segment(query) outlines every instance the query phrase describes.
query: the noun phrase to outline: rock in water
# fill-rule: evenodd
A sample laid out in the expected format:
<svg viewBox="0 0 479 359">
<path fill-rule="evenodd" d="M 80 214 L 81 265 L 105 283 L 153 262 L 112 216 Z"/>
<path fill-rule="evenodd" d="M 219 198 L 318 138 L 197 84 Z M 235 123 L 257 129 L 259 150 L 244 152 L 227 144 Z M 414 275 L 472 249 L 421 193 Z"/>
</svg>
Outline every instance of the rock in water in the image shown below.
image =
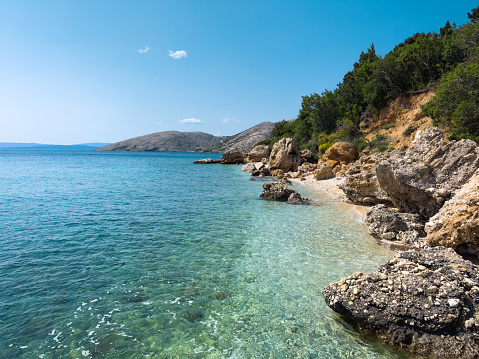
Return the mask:
<svg viewBox="0 0 479 359">
<path fill-rule="evenodd" d="M 220 163 L 220 160 L 216 160 L 210 158 L 204 159 L 203 159 L 192 162 L 195 164 L 213 164 Z"/>
<path fill-rule="evenodd" d="M 293 204 L 306 204 L 310 202 L 306 199 L 302 199 L 298 192 L 289 188 L 283 184 L 279 183 L 275 183 L 265 182 L 263 185 L 263 190 L 260 196 L 261 198 L 269 200 L 286 201 Z"/>
<path fill-rule="evenodd" d="M 294 204 L 309 204 L 309 200 L 306 198 L 303 199 L 300 195 L 299 193 L 295 192 L 288 197 L 288 199 L 287 203 Z"/>
<path fill-rule="evenodd" d="M 220 161 L 221 164 L 242 164 L 245 162 L 246 154 L 244 151 L 234 150 L 233 151 L 229 151 L 222 154 Z"/>
<path fill-rule="evenodd" d="M 295 150 L 294 142 L 292 138 L 283 138 L 274 144 L 269 159 L 269 165 L 271 170 L 276 169 L 281 169 L 285 172 L 298 170 L 297 169 L 300 164 L 301 160 L 301 156 L 297 154 Z"/>
<path fill-rule="evenodd" d="M 462 258 L 450 248 L 434 247 L 416 251 L 400 252 L 385 265 L 379 267 L 379 271 L 371 274 L 357 273 L 336 283 L 331 284 L 322 291 L 327 304 L 334 310 L 357 323 L 359 327 L 378 334 L 387 342 L 399 348 L 405 348 L 414 353 L 433 358 L 479 358 L 479 267 Z"/>
<path fill-rule="evenodd" d="M 256 170 L 256 169 L 253 163 L 250 162 L 246 164 L 242 167 L 242 171 L 246 172 L 251 173 Z"/>
</svg>

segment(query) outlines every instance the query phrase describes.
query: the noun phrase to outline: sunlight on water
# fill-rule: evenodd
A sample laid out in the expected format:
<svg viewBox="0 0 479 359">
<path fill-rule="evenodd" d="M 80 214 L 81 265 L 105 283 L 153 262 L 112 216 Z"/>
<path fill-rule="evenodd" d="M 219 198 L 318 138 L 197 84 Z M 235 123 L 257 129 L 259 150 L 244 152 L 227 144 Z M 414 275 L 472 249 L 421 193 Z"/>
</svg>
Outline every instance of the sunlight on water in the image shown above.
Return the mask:
<svg viewBox="0 0 479 359">
<path fill-rule="evenodd" d="M 325 286 L 357 271 L 372 271 L 394 254 L 375 242 L 353 214 L 318 197 L 313 206 L 296 206 L 260 200 L 261 181 L 251 181 L 239 166 L 192 165 L 206 154 L 2 151 L 0 157 L 2 162 L 0 203 L 3 209 L 0 224 L 0 280 L 4 288 L 0 302 L 0 358 L 347 358 L 401 358 L 399 354 L 373 339 L 361 334 L 327 307 L 321 293 Z M 314 195 L 309 188 L 298 187 L 301 194 Z"/>
</svg>

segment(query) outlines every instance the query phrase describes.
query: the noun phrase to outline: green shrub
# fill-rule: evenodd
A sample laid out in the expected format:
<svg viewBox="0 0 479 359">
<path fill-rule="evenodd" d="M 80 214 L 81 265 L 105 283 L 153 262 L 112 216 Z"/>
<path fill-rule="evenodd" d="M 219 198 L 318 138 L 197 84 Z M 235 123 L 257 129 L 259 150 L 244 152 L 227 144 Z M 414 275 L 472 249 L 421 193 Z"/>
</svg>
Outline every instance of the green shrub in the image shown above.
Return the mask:
<svg viewBox="0 0 479 359">
<path fill-rule="evenodd" d="M 382 129 L 387 130 L 396 126 L 395 122 L 394 124 L 387 124 L 382 126 Z"/>
</svg>

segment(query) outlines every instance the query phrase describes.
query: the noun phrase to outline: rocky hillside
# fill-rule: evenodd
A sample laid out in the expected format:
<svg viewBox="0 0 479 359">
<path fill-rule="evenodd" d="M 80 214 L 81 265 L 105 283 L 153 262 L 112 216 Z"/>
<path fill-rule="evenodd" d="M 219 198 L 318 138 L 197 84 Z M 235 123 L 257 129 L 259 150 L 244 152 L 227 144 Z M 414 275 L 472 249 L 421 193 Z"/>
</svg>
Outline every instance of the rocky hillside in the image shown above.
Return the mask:
<svg viewBox="0 0 479 359">
<path fill-rule="evenodd" d="M 270 122 L 263 122 L 242 132 L 236 135 L 229 137 L 224 141 L 222 145 L 218 150 L 218 152 L 225 152 L 235 150 L 250 150 L 259 142 L 269 138 L 272 131 L 274 127 L 274 123 Z"/>
<path fill-rule="evenodd" d="M 150 134 L 129 139 L 96 149 L 100 151 L 139 151 L 174 152 L 221 152 L 235 150 L 249 150 L 253 148 L 255 144 L 269 137 L 274 124 L 270 122 L 263 122 L 251 128 L 236 135 L 227 137 L 226 136 L 220 137 L 201 132 L 189 132 L 167 131 Z"/>
<path fill-rule="evenodd" d="M 432 90 L 422 90 L 411 93 L 402 95 L 393 100 L 391 100 L 383 107 L 373 113 L 366 114 L 361 117 L 360 126 L 360 131 L 365 137 L 367 141 L 372 141 L 379 136 L 387 138 L 390 146 L 403 151 L 410 147 L 414 138 L 416 131 L 433 127 L 431 118 L 424 115 L 422 111 L 421 107 L 431 100 L 435 95 Z"/>
</svg>

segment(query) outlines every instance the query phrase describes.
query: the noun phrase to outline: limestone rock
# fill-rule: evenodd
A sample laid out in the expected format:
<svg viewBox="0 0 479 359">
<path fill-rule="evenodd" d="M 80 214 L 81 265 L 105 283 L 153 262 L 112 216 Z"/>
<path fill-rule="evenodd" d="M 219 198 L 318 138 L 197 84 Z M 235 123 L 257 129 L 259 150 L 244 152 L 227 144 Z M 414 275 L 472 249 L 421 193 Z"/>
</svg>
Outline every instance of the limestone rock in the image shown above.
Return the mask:
<svg viewBox="0 0 479 359">
<path fill-rule="evenodd" d="M 381 203 L 371 208 L 366 214 L 364 221 L 368 228 L 369 233 L 374 237 L 380 240 L 390 248 L 395 249 L 421 248 L 425 246 L 425 242 L 423 240 L 426 235 L 424 231 L 424 220 L 419 214 L 400 213 L 395 209 L 389 208 Z"/>
<path fill-rule="evenodd" d="M 335 143 L 325 151 L 325 153 L 322 158 L 325 161 L 335 161 L 339 163 L 343 162 L 348 163 L 352 162 L 359 158 L 359 154 L 357 148 L 354 144 L 344 141 L 340 141 Z M 334 165 L 330 167 L 335 167 Z"/>
<path fill-rule="evenodd" d="M 279 179 L 283 178 L 284 176 L 284 171 L 280 169 L 276 169 L 271 171 L 271 175 L 277 177 Z"/>
<path fill-rule="evenodd" d="M 314 171 L 314 175 L 316 180 L 323 180 L 333 178 L 334 176 L 332 169 L 326 164 L 322 164 L 324 165 L 320 165 L 319 168 Z"/>
<path fill-rule="evenodd" d="M 285 172 L 292 171 L 296 170 L 300 164 L 301 160 L 300 156 L 296 152 L 294 146 L 294 142 L 292 138 L 283 138 L 274 144 L 269 158 L 270 169 L 281 169 Z"/>
<path fill-rule="evenodd" d="M 366 204 L 391 203 L 402 211 L 421 214 L 426 219 L 437 213 L 450 194 L 458 190 L 473 174 L 479 166 L 479 149 L 474 141 L 466 140 L 445 142 L 441 131 L 435 127 L 424 131 L 417 131 L 416 138 L 413 144 L 406 153 L 398 151 L 388 151 L 363 157 L 352 165 L 346 173 L 348 177 L 342 188 L 348 198 L 353 202 Z"/>
<path fill-rule="evenodd" d="M 377 166 L 376 173 L 380 187 L 386 192 L 395 206 L 403 211 L 420 214 L 427 219 L 437 213 L 445 201 L 445 191 L 455 191 L 463 185 L 473 174 L 479 166 L 479 160 L 477 144 L 470 140 L 452 141 L 446 142 L 441 131 L 435 127 L 424 131 L 418 131 L 414 143 L 407 152 L 405 156 L 393 156 L 382 162 Z"/>
<path fill-rule="evenodd" d="M 254 164 L 250 162 L 246 164 L 242 167 L 242 171 L 246 172 L 251 173 L 256 170 L 256 168 Z"/>
<path fill-rule="evenodd" d="M 234 151 L 229 151 L 222 154 L 220 162 L 222 164 L 241 164 L 245 162 L 246 154 L 244 151 L 236 150 L 232 150 Z"/>
<path fill-rule="evenodd" d="M 392 204 L 388 195 L 382 188 L 381 190 L 376 174 L 376 168 L 378 163 L 395 155 L 403 155 L 403 152 L 395 151 L 387 151 L 383 153 L 375 153 L 369 156 L 364 156 L 354 163 L 346 173 L 346 179 L 340 186 L 348 199 L 354 203 L 367 204 Z"/>
<path fill-rule="evenodd" d="M 331 284 L 322 291 L 328 306 L 340 314 L 352 320 L 364 329 L 377 334 L 387 342 L 397 347 L 406 349 L 415 354 L 437 358 L 479 358 L 478 332 L 479 328 L 479 268 L 468 261 L 463 259 L 451 249 L 440 247 L 433 247 L 418 251 L 400 252 L 386 264 L 379 267 L 379 271 L 371 274 L 357 273 L 336 283 Z"/>
<path fill-rule="evenodd" d="M 450 247 L 454 249 L 461 245 L 470 247 L 469 253 L 478 255 L 479 251 L 479 172 L 476 172 L 464 186 L 458 191 L 454 197 L 447 201 L 438 213 L 430 219 L 426 226 L 427 237 L 426 240 L 430 246 L 441 246 Z"/>
<path fill-rule="evenodd" d="M 270 153 L 270 151 L 269 146 L 265 145 L 257 145 L 248 153 L 247 160 L 249 162 L 261 162 L 263 158 L 265 158 L 269 157 Z"/>
<path fill-rule="evenodd" d="M 300 150 L 300 155 L 303 160 L 308 161 L 312 160 L 313 158 L 313 154 L 311 150 L 306 149 L 301 151 Z"/>
<path fill-rule="evenodd" d="M 411 213 L 417 213 L 421 215 L 426 219 L 437 213 L 442 204 L 433 196 L 433 192 L 428 190 L 434 185 L 434 180 L 430 172 L 429 168 L 423 165 L 404 165 L 402 160 L 398 159 L 388 161 L 383 161 L 379 163 L 376 169 L 376 173 L 379 185 L 388 195 L 392 202 L 399 210 Z"/>
<path fill-rule="evenodd" d="M 216 160 L 209 158 L 205 159 L 201 159 L 193 162 L 195 164 L 213 164 L 220 163 L 220 160 Z"/>
</svg>

